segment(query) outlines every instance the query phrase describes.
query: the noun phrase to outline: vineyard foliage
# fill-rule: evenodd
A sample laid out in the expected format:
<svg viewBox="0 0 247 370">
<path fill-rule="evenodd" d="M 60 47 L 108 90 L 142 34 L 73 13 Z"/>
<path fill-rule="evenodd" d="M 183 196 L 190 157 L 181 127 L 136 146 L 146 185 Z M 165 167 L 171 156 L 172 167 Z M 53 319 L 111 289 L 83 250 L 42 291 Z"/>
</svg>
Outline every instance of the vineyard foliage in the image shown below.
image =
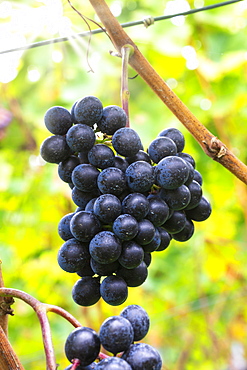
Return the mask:
<svg viewBox="0 0 247 370">
<path fill-rule="evenodd" d="M 58 178 L 56 165 L 44 164 L 39 155 L 40 144 L 49 134 L 43 122 L 44 113 L 53 105 L 61 105 L 70 110 L 76 100 L 86 95 L 98 96 L 105 106 L 112 104 L 121 105 L 120 94 L 121 59 L 108 52 L 115 49 L 106 34 L 92 36 L 90 47 L 87 38 L 49 45 L 25 51 L 0 55 L 0 146 L 0 191 L 0 250 L 5 286 L 24 290 L 41 301 L 58 305 L 69 311 L 83 324 L 97 330 L 106 317 L 119 314 L 123 307 L 112 307 L 101 301 L 92 307 L 84 308 L 75 305 L 71 296 L 71 289 L 77 277 L 61 270 L 57 263 L 57 252 L 62 242 L 57 233 L 58 222 L 66 214 L 74 211 L 76 207 L 71 200 L 69 187 Z M 212 204 L 213 212 L 209 219 L 196 225 L 196 231 L 192 239 L 184 243 L 173 241 L 167 250 L 154 255 L 147 281 L 140 288 L 130 288 L 126 305 L 136 303 L 142 305 L 150 315 L 151 327 L 145 341 L 158 349 L 162 356 L 165 370 L 190 370 L 233 369 L 235 351 L 247 346 L 247 319 L 246 298 L 247 188 L 229 172 L 204 154 L 200 146 L 139 76 L 129 80 L 130 100 L 130 124 L 139 134 L 145 147 L 165 128 L 175 127 L 183 132 L 186 142 L 185 151 L 193 156 L 204 179 L 203 192 Z M 128 33 L 156 70 L 201 122 L 233 151 L 243 162 L 247 162 L 246 144 L 247 140 L 247 40 L 246 35 L 247 3 L 242 1 L 236 4 L 197 14 L 156 23 L 148 28 L 137 26 L 127 29 Z M 5 49 L 24 42 L 31 42 L 61 36 L 70 31 L 77 32 L 87 31 L 87 25 L 71 8 L 67 1 L 24 1 L 5 1 L 5 13 L 0 14 L 0 47 Z M 14 317 L 9 318 L 9 337 L 26 370 L 42 370 L 45 366 L 39 324 L 32 309 L 16 299 Z M 139 20 L 149 15 L 158 16 L 172 8 L 177 12 L 204 5 L 209 5 L 214 2 L 175 0 L 168 1 L 128 0 L 108 0 L 108 4 L 121 22 Z M 65 340 L 72 328 L 67 322 L 51 313 L 50 318 L 57 361 L 62 369 L 67 366 L 63 348 Z M 72 4 L 85 15 L 98 21 L 89 2 L 76 0 Z M 136 72 L 129 68 L 130 77 L 135 76 Z M 89 21 L 92 28 L 98 27 Z"/>
</svg>

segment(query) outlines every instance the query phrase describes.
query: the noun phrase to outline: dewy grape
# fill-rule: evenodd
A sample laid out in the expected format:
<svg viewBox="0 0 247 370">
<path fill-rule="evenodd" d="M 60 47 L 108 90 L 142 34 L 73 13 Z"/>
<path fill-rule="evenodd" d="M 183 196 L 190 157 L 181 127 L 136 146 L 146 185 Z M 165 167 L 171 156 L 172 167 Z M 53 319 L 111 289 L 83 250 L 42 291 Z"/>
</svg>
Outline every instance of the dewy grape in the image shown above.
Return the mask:
<svg viewBox="0 0 247 370">
<path fill-rule="evenodd" d="M 101 298 L 110 305 L 116 306 L 121 304 L 128 298 L 128 287 L 137 287 L 144 283 L 148 277 L 148 269 L 151 264 L 153 252 L 165 251 L 173 239 L 180 242 L 188 241 L 193 235 L 195 230 L 194 223 L 206 220 L 211 215 L 211 205 L 202 192 L 202 176 L 195 168 L 195 161 L 190 154 L 183 152 L 185 142 L 183 134 L 177 128 L 165 128 L 150 144 L 145 151 L 137 131 L 126 126 L 127 116 L 121 107 L 114 105 L 104 107 L 100 100 L 92 95 L 76 100 L 70 111 L 62 107 L 51 107 L 45 114 L 44 120 L 47 128 L 53 135 L 44 140 L 39 151 L 46 162 L 58 164 L 58 176 L 70 186 L 72 200 L 75 205 L 75 210 L 62 218 L 58 226 L 58 232 L 64 243 L 58 251 L 58 263 L 64 271 L 77 274 L 79 278 L 72 289 L 72 297 L 77 304 L 83 306 L 93 305 Z M 147 347 L 141 348 L 134 346 L 126 356 L 131 359 L 134 353 L 141 351 L 157 356 Z M 100 369 L 112 367 L 107 361 L 103 368 L 103 361 Z"/>
</svg>

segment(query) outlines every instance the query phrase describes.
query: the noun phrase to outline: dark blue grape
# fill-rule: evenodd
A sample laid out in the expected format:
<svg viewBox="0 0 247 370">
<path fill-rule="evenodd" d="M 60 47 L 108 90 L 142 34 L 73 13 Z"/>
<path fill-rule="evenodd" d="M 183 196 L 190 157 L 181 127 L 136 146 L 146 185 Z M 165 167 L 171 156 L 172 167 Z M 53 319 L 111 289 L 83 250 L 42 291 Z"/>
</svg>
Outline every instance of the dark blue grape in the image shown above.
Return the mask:
<svg viewBox="0 0 247 370">
<path fill-rule="evenodd" d="M 82 277 L 87 276 L 91 276 L 91 277 L 96 274 L 95 273 L 92 269 L 90 264 L 90 260 L 88 261 L 87 261 L 86 265 L 81 268 L 77 271 L 76 272 L 78 276 Z"/>
<path fill-rule="evenodd" d="M 172 234 L 173 239 L 178 240 L 176 241 L 184 242 L 188 240 L 193 236 L 194 232 L 194 225 L 192 221 L 187 219 L 184 227 L 182 231 L 178 232 L 179 233 Z"/>
<path fill-rule="evenodd" d="M 69 129 L 66 135 L 66 140 L 68 145 L 74 153 L 75 152 L 87 152 L 92 148 L 94 144 L 96 139 L 95 134 L 92 128 L 84 124 L 76 124 Z"/>
<path fill-rule="evenodd" d="M 68 239 L 74 238 L 73 234 L 71 232 L 70 227 L 70 223 L 72 216 L 73 218 L 74 213 L 70 213 L 64 216 L 63 216 L 58 225 L 58 233 L 61 238 L 65 241 L 70 240 Z"/>
<path fill-rule="evenodd" d="M 99 190 L 104 194 L 113 194 L 117 196 L 121 194 L 126 188 L 126 182 L 124 173 L 119 169 L 114 167 L 109 167 L 105 169 L 99 174 L 97 182 Z"/>
<path fill-rule="evenodd" d="M 74 156 L 70 156 L 62 162 L 59 163 L 58 168 L 58 174 L 61 180 L 62 180 L 67 183 L 71 183 L 72 181 L 71 176 L 74 169 L 74 168 L 80 164 L 80 161 L 78 157 Z"/>
<path fill-rule="evenodd" d="M 114 165 L 114 160 L 115 156 L 114 153 L 111 148 L 104 144 L 97 144 L 92 147 L 92 148 L 88 153 L 88 159 L 91 164 L 96 167 L 102 169 L 104 169 L 108 167 L 113 167 Z"/>
<path fill-rule="evenodd" d="M 95 370 L 132 370 L 131 366 L 125 361 L 122 359 L 118 357 L 108 357 L 110 358 L 106 358 L 99 362 L 96 367 Z M 79 368 L 78 370 L 80 370 Z"/>
<path fill-rule="evenodd" d="M 200 186 L 201 184 L 201 187 L 203 182 L 202 175 L 197 170 L 194 170 L 194 181 L 198 182 Z"/>
<path fill-rule="evenodd" d="M 148 214 L 149 210 L 149 202 L 145 196 L 143 194 L 139 193 L 132 193 L 128 195 L 123 199 L 122 204 L 123 212 L 126 213 L 130 214 L 138 220 L 138 221 L 144 218 Z"/>
<path fill-rule="evenodd" d="M 89 245 L 89 250 L 90 254 L 94 260 L 100 263 L 105 264 L 111 263 L 117 260 L 119 257 L 121 253 L 121 244 L 119 240 L 114 234 L 113 232 L 109 231 L 101 231 L 92 238 Z"/>
<path fill-rule="evenodd" d="M 131 345 L 127 351 L 123 354 L 122 358 L 129 363 L 133 370 L 160 370 L 162 366 L 162 361 L 160 355 L 156 349 L 149 345 L 144 343 L 136 343 Z"/>
<path fill-rule="evenodd" d="M 87 203 L 87 204 L 85 208 L 85 211 L 90 212 L 94 213 L 93 212 L 94 206 L 95 201 L 99 198 L 96 197 L 92 199 Z"/>
<path fill-rule="evenodd" d="M 75 213 L 71 220 L 70 225 L 71 232 L 74 236 L 77 239 L 84 242 L 89 241 L 91 240 L 93 236 L 99 232 L 100 232 L 101 228 L 101 224 L 97 217 L 93 214 L 90 212 L 85 211 L 81 211 Z"/>
<path fill-rule="evenodd" d="M 212 211 L 211 205 L 209 201 L 208 201 L 203 195 L 198 205 L 192 209 L 188 210 L 186 210 L 186 214 L 188 218 L 198 222 L 205 221 L 210 215 Z"/>
<path fill-rule="evenodd" d="M 127 121 L 127 117 L 125 111 L 120 107 L 115 105 L 111 105 L 104 108 L 101 120 L 99 121 L 97 125 L 101 132 L 106 134 L 109 135 L 113 135 L 117 130 L 126 126 Z"/>
<path fill-rule="evenodd" d="M 78 152 L 78 157 L 80 161 L 81 164 L 89 164 L 88 156 L 88 152 L 87 151 L 85 152 L 81 151 L 83 152 Z"/>
<path fill-rule="evenodd" d="M 130 164 L 137 161 L 144 161 L 150 164 L 151 164 L 151 160 L 149 154 L 142 150 L 139 150 L 134 156 L 130 156 L 126 157 L 126 159 L 128 162 Z"/>
<path fill-rule="evenodd" d="M 72 290 L 72 297 L 75 303 L 81 306 L 89 306 L 93 305 L 98 302 L 101 296 L 100 293 L 100 282 L 98 277 L 86 276 L 84 276 L 75 283 Z"/>
<path fill-rule="evenodd" d="M 100 196 L 95 200 L 93 211 L 94 213 L 101 221 L 102 222 L 106 224 L 112 223 L 121 213 L 121 209 L 122 209 L 120 200 L 114 195 L 112 194 L 104 194 Z"/>
<path fill-rule="evenodd" d="M 161 243 L 161 237 L 158 228 L 155 229 L 155 234 L 152 240 L 152 241 L 145 245 L 142 245 L 144 252 L 150 252 L 150 253 L 157 250 L 159 247 Z"/>
<path fill-rule="evenodd" d="M 135 155 L 138 151 L 143 149 L 143 147 L 141 141 L 137 132 L 132 129 L 128 127 L 124 127 L 117 130 L 114 134 L 112 138 L 112 144 L 117 153 L 123 156 L 131 156 Z"/>
<path fill-rule="evenodd" d="M 77 103 L 78 99 L 77 101 L 75 101 L 72 107 L 70 112 L 71 114 L 72 122 L 76 124 L 77 123 L 78 123 L 75 117 L 74 113 L 75 107 Z"/>
<path fill-rule="evenodd" d="M 75 187 L 72 190 L 72 199 L 75 204 L 83 210 L 85 210 L 86 205 L 87 205 L 90 200 L 96 197 L 100 194 L 98 190 L 96 190 L 92 192 L 84 192 Z"/>
<path fill-rule="evenodd" d="M 114 233 L 119 239 L 127 241 L 132 239 L 137 235 L 138 231 L 138 222 L 134 217 L 129 214 L 120 214 L 115 220 L 113 224 L 113 231 Z"/>
<path fill-rule="evenodd" d="M 189 154 L 184 152 L 180 152 L 176 154 L 178 155 L 177 156 L 181 158 L 187 162 L 189 162 L 193 167 L 194 169 L 195 167 L 195 161 L 193 157 Z"/>
<path fill-rule="evenodd" d="M 187 186 L 193 181 L 194 177 L 194 172 L 195 172 L 194 168 L 190 162 L 186 161 L 185 160 L 186 165 L 187 165 L 189 170 L 189 174 L 187 179 L 185 183 L 186 187 Z"/>
<path fill-rule="evenodd" d="M 168 128 L 159 133 L 158 137 L 166 137 L 171 139 L 176 144 L 177 150 L 178 152 L 182 152 L 184 148 L 185 144 L 185 140 L 183 135 L 178 129 L 174 128 Z"/>
<path fill-rule="evenodd" d="M 88 244 L 86 243 L 82 243 L 74 238 L 70 239 L 63 244 L 60 248 L 58 252 L 57 260 L 59 265 L 64 271 L 72 273 L 75 272 L 85 265 L 88 259 Z"/>
<path fill-rule="evenodd" d="M 189 185 L 187 185 L 188 188 L 190 192 L 191 196 L 190 202 L 189 203 L 186 207 L 186 208 L 184 209 L 189 210 L 196 207 L 199 203 L 202 197 L 202 189 L 200 185 L 200 184 L 193 180 Z"/>
<path fill-rule="evenodd" d="M 79 100 L 78 100 L 74 108 L 74 115 L 77 122 L 90 126 L 92 126 L 96 123 L 98 123 L 102 116 L 103 110 L 103 106 L 101 102 L 97 97 L 91 96 L 87 96 L 83 98 Z"/>
<path fill-rule="evenodd" d="M 114 167 L 118 168 L 124 172 L 125 172 L 129 165 L 128 161 L 124 158 L 119 156 L 115 156 L 114 159 L 113 167 Z"/>
<path fill-rule="evenodd" d="M 148 315 L 146 311 L 141 306 L 134 304 L 126 307 L 121 311 L 120 316 L 121 316 L 128 320 L 131 324 L 133 328 L 134 332 L 134 341 L 139 341 L 145 337 L 148 332 L 150 324 L 149 316 Z"/>
<path fill-rule="evenodd" d="M 147 219 L 152 222 L 154 226 L 159 226 L 161 225 L 168 219 L 169 215 L 169 208 L 165 201 L 160 198 L 161 197 L 156 196 L 155 197 L 151 197 L 147 200 L 149 200 L 149 211 L 147 215 L 146 216 Z"/>
<path fill-rule="evenodd" d="M 179 232 L 182 231 L 185 226 L 186 222 L 186 216 L 184 211 L 174 211 L 172 215 L 162 226 L 168 233 L 174 234 Z"/>
<path fill-rule="evenodd" d="M 147 267 L 149 267 L 151 263 L 152 259 L 152 257 L 151 253 L 145 252 L 144 251 L 144 256 L 143 260 L 145 263 Z"/>
<path fill-rule="evenodd" d="M 100 276 L 108 276 L 113 274 L 114 273 L 115 273 L 119 266 L 119 262 L 117 260 L 113 262 L 105 264 L 100 263 L 91 258 L 90 263 L 91 267 L 95 274 L 99 275 Z"/>
<path fill-rule="evenodd" d="M 165 157 L 169 156 L 173 156 L 177 154 L 177 149 L 176 145 L 173 140 L 167 137 L 158 137 L 151 142 L 148 148 L 148 152 L 150 157 L 154 163 L 158 163 L 159 161 Z"/>
<path fill-rule="evenodd" d="M 45 139 L 42 143 L 40 149 L 40 154 L 43 159 L 47 162 L 50 163 L 54 163 L 58 164 L 63 161 L 67 159 L 71 154 L 71 150 L 67 144 L 65 137 L 58 135 L 54 135 Z"/>
<path fill-rule="evenodd" d="M 185 183 L 188 178 L 189 174 L 189 170 L 184 160 L 176 156 L 169 156 L 164 158 L 159 162 L 155 168 L 155 172 L 156 182 L 159 186 L 165 189 L 175 189 L 179 187 Z"/>
<path fill-rule="evenodd" d="M 117 272 L 117 276 L 122 277 L 126 283 L 128 287 L 136 287 L 142 285 L 145 281 L 148 275 L 148 272 L 147 267 L 144 261 L 142 261 L 139 266 L 136 267 L 132 269 L 127 269 L 123 267 L 120 267 Z"/>
<path fill-rule="evenodd" d="M 140 265 L 140 264 L 143 260 L 144 256 L 144 252 L 142 247 L 135 242 L 133 241 L 127 241 L 122 243 L 122 251 L 120 256 L 118 260 L 120 264 L 124 267 L 128 269 L 132 269 Z"/>
<path fill-rule="evenodd" d="M 170 234 L 162 227 L 158 227 L 159 233 L 160 233 L 161 241 L 159 246 L 156 250 L 156 252 L 162 251 L 166 249 L 169 245 L 171 240 L 172 239 Z"/>
<path fill-rule="evenodd" d="M 180 210 L 185 209 L 188 205 L 191 199 L 191 194 L 187 186 L 183 185 L 181 185 L 181 186 L 175 189 L 162 189 L 160 195 L 162 199 L 166 202 L 171 209 L 176 210 Z"/>
<path fill-rule="evenodd" d="M 76 166 L 72 173 L 72 181 L 75 186 L 80 190 L 84 192 L 91 192 L 95 190 L 97 190 L 97 179 L 99 174 L 100 174 L 99 170 L 90 164 L 78 164 L 80 165 Z"/>
<path fill-rule="evenodd" d="M 142 193 L 147 191 L 151 188 L 154 183 L 154 171 L 152 166 L 148 163 L 144 161 L 138 161 L 131 164 L 130 164 L 125 173 L 128 185 L 129 188 L 133 191 Z"/>
<path fill-rule="evenodd" d="M 45 114 L 44 119 L 45 125 L 50 132 L 56 135 L 65 135 L 70 127 L 72 126 L 72 119 L 71 115 L 69 111 L 63 107 L 59 106 L 55 106 L 50 108 L 49 108 Z"/>
<path fill-rule="evenodd" d="M 145 245 L 151 242 L 154 237 L 155 233 L 155 228 L 153 224 L 150 221 L 146 219 L 141 219 L 143 220 L 139 221 L 138 228 L 139 229 L 135 239 L 136 242 L 141 245 Z"/>
<path fill-rule="evenodd" d="M 100 288 L 100 292 L 102 297 L 105 302 L 111 305 L 115 306 L 120 305 L 126 301 L 128 294 L 128 288 L 126 283 L 123 278 L 120 277 L 120 276 L 113 275 L 106 277 L 102 282 Z"/>
<path fill-rule="evenodd" d="M 108 351 L 115 355 L 120 352 L 126 351 L 132 343 L 134 338 L 134 333 L 133 328 L 130 322 L 125 318 L 121 316 L 113 316 L 106 319 L 102 324 L 100 328 L 99 335 L 100 340 L 103 347 Z"/>
<path fill-rule="evenodd" d="M 92 329 L 87 327 L 78 327 L 71 332 L 68 337 L 65 344 L 65 352 L 66 356 L 71 363 L 73 359 L 80 359 L 80 366 L 85 366 L 89 365 L 97 358 L 100 351 L 100 341 L 99 337 L 96 332 Z"/>
</svg>

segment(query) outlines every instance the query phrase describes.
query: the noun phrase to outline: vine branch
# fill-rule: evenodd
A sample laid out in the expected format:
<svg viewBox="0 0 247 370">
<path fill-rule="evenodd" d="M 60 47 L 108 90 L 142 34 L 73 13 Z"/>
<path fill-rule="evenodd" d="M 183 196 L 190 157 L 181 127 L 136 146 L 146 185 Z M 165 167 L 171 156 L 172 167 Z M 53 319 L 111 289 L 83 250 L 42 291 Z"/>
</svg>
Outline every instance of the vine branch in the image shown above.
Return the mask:
<svg viewBox="0 0 247 370">
<path fill-rule="evenodd" d="M 218 162 L 234 174 L 238 178 L 246 184 L 247 184 L 247 166 L 242 162 L 217 138 L 200 122 L 163 80 L 146 59 L 135 44 L 123 29 L 111 12 L 108 6 L 104 0 L 89 0 L 94 9 L 104 26 L 113 44 L 118 52 L 121 53 L 121 49 L 124 45 L 129 44 L 134 48 L 134 52 L 132 56 L 130 56 L 129 63 L 132 67 L 152 89 L 157 95 L 167 106 L 193 136 L 198 142 L 206 154 L 214 160 Z"/>
</svg>

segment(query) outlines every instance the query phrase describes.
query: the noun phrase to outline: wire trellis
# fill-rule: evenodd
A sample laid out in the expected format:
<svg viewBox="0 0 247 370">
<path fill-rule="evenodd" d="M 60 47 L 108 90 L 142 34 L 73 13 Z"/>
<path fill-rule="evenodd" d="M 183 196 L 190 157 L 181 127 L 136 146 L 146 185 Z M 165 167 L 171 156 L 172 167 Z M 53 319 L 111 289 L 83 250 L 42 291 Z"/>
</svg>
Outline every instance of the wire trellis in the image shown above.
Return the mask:
<svg viewBox="0 0 247 370">
<path fill-rule="evenodd" d="M 198 8 L 192 9 L 188 11 L 167 15 L 159 16 L 155 17 L 149 16 L 141 20 L 130 22 L 123 23 L 120 25 L 124 28 L 140 25 L 147 27 L 154 24 L 155 22 L 169 19 L 180 16 L 185 16 L 204 11 L 206 11 L 221 7 L 239 2 L 244 0 L 230 0 Z M 45 40 L 24 45 L 16 48 L 8 49 L 1 51 L 0 50 L 0 54 L 4 54 L 17 51 L 21 51 L 29 49 L 48 45 L 56 43 L 65 42 L 70 40 L 88 36 L 90 35 L 97 34 L 105 32 L 104 28 L 100 28 L 94 30 L 78 33 L 64 37 L 59 37 Z"/>
</svg>

